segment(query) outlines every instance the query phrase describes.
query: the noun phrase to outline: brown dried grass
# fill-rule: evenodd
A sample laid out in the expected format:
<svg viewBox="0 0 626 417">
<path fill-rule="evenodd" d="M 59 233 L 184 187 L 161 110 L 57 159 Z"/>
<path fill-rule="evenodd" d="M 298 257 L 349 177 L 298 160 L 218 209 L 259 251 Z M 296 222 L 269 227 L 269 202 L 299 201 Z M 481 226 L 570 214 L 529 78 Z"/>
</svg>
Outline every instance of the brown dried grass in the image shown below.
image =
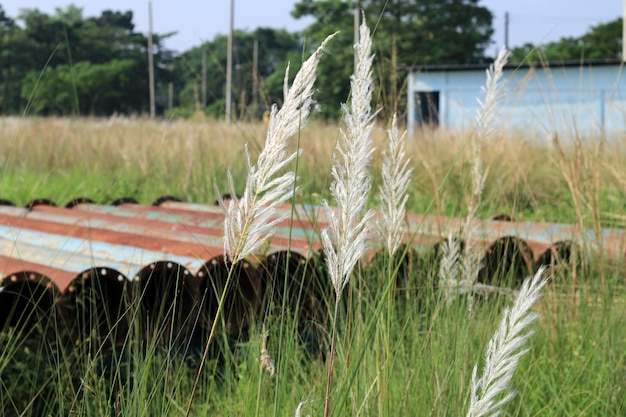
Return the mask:
<svg viewBox="0 0 626 417">
<path fill-rule="evenodd" d="M 243 187 L 245 176 L 244 144 L 248 143 L 253 159 L 263 144 L 267 126 L 262 123 L 238 122 L 231 124 L 209 119 L 183 120 L 151 120 L 143 118 L 76 119 L 58 118 L 0 119 L 0 155 L 4 155 L 3 171 L 33 174 L 68 182 L 66 186 L 80 188 L 77 177 L 64 174 L 78 171 L 107 181 L 107 176 L 114 175 L 118 178 L 141 178 L 140 186 L 171 190 L 173 194 L 190 201 L 211 202 L 215 199 L 213 183 L 226 190 L 225 173 L 230 166 L 237 184 Z M 519 132 L 496 135 L 488 144 L 483 144 L 484 165 L 488 173 L 481 216 L 504 213 L 519 219 L 576 222 L 593 226 L 594 219 L 601 218 L 604 224 L 621 226 L 626 190 L 626 150 L 618 138 L 611 138 L 598 146 L 600 139 L 585 141 L 561 138 L 559 150 L 537 135 Z M 410 189 L 409 211 L 414 211 L 463 215 L 470 186 L 470 152 L 466 142 L 471 132 L 454 132 L 440 129 L 416 132 L 408 143 L 408 155 L 413 162 L 414 174 Z M 303 150 L 298 166 L 301 188 L 298 198 L 305 203 L 318 203 L 327 193 L 332 154 L 339 135 L 338 125 L 317 120 L 304 127 L 297 141 Z M 378 170 L 386 133 L 384 124 L 379 124 L 372 134 L 377 151 L 373 161 L 374 182 L 378 181 Z M 562 171 L 564 166 L 577 167 L 567 172 Z M 586 166 L 577 166 L 582 157 Z M 27 200 L 41 195 L 23 196 Z M 571 184 L 579 189 L 571 193 Z M 374 196 L 370 205 L 377 207 Z M 581 206 L 580 215 L 573 209 Z M 573 198 L 581 200 L 574 205 Z"/>
</svg>

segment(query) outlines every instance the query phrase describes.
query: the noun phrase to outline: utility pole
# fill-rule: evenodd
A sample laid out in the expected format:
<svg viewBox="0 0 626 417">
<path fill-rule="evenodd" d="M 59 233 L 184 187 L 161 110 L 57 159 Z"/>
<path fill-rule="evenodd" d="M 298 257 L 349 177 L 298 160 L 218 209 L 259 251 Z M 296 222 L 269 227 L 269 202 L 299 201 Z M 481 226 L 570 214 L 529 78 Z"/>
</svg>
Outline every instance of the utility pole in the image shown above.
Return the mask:
<svg viewBox="0 0 626 417">
<path fill-rule="evenodd" d="M 230 6 L 229 29 L 227 45 L 227 58 L 226 81 L 226 110 L 225 108 L 226 116 L 226 120 L 229 124 L 232 120 L 232 86 L 233 48 L 233 37 L 234 15 L 234 0 L 230 0 Z"/>
<path fill-rule="evenodd" d="M 173 108 L 174 98 L 174 91 L 173 84 L 174 83 L 170 82 L 168 84 L 168 109 L 172 110 L 171 109 Z"/>
<path fill-rule="evenodd" d="M 156 114 L 155 105 L 155 97 L 154 76 L 153 53 L 153 43 L 152 34 L 153 30 L 152 23 L 152 3 L 150 0 L 148 3 L 148 16 L 149 20 L 148 37 L 148 54 L 149 76 L 149 88 L 150 110 L 150 117 L 154 119 Z"/>
<path fill-rule="evenodd" d="M 255 37 L 253 45 L 253 57 L 252 80 L 252 102 L 255 107 L 257 105 L 258 95 L 258 50 L 259 46 L 257 37 L 256 39 Z"/>
<path fill-rule="evenodd" d="M 202 91 L 201 92 L 202 108 L 206 107 L 207 101 L 207 61 L 206 50 L 203 45 L 202 54 L 202 64 L 201 87 Z"/>
<path fill-rule="evenodd" d="M 626 0 L 623 0 L 623 14 L 622 19 L 623 17 L 622 38 L 622 61 L 626 63 Z"/>
<path fill-rule="evenodd" d="M 510 21 L 509 12 L 505 12 L 504 31 L 504 45 L 508 50 L 509 48 L 509 25 Z"/>
</svg>

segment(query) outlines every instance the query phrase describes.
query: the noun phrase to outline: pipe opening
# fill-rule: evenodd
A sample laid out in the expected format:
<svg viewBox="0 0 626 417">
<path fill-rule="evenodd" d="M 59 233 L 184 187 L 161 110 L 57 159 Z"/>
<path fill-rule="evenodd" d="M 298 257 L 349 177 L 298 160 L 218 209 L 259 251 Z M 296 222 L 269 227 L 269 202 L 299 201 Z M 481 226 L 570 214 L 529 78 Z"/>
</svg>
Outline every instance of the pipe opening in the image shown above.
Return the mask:
<svg viewBox="0 0 626 417">
<path fill-rule="evenodd" d="M 234 199 L 232 198 L 239 199 L 242 197 L 238 195 L 233 196 L 233 195 L 229 193 L 225 193 L 221 195 L 215 200 L 214 201 L 213 205 L 216 206 L 220 206 L 220 201 L 225 202 L 223 203 L 227 206 L 228 205 L 228 201 Z"/>
<path fill-rule="evenodd" d="M 26 203 L 24 206 L 26 209 L 31 210 L 36 206 L 41 205 L 56 207 L 56 204 L 51 200 L 43 198 L 39 199 L 34 199 Z"/>
<path fill-rule="evenodd" d="M 442 239 L 436 243 L 420 257 L 420 269 L 422 282 L 427 286 L 429 282 L 431 287 L 436 287 L 439 280 L 441 261 L 444 255 L 444 247 L 447 248 L 448 243 L 448 239 Z M 458 255 L 461 256 L 465 250 L 466 242 L 458 237 L 454 237 L 453 241 L 457 246 Z"/>
<path fill-rule="evenodd" d="M 141 314 L 140 331 L 147 341 L 155 341 L 159 340 L 167 342 L 178 340 L 185 340 L 196 319 L 197 305 L 197 281 L 188 269 L 176 263 L 168 261 L 158 261 L 145 267 L 138 273 L 137 278 L 139 282 L 138 292 L 133 299 L 138 300 Z"/>
<path fill-rule="evenodd" d="M 573 268 L 579 268 L 583 267 L 583 258 L 580 246 L 574 242 L 569 240 L 564 240 L 555 242 L 538 257 L 536 263 L 537 267 L 544 265 L 548 267 L 548 271 L 553 275 L 559 274 L 570 271 Z"/>
<path fill-rule="evenodd" d="M 124 204 L 139 204 L 139 203 L 135 198 L 131 197 L 120 197 L 122 198 L 113 199 L 115 200 L 111 201 L 110 205 L 114 206 L 118 206 Z"/>
<path fill-rule="evenodd" d="M 499 213 L 501 214 L 496 214 L 490 217 L 490 220 L 495 221 L 512 222 L 515 220 L 514 219 L 511 215 L 503 213 Z"/>
<path fill-rule="evenodd" d="M 124 315 L 126 308 L 125 299 L 127 279 L 119 271 L 109 268 L 92 268 L 79 274 L 70 284 L 61 297 L 68 325 L 77 343 L 84 343 L 98 349 L 102 346 L 107 349 L 124 342 L 128 331 L 128 322 Z M 94 339 L 97 343 L 85 343 Z"/>
<path fill-rule="evenodd" d="M 28 410 L 30 415 L 46 415 L 50 413 L 49 405 L 44 403 L 46 398 L 57 398 L 55 379 L 58 375 L 57 365 L 60 358 L 64 357 L 66 341 L 71 340 L 60 316 L 57 302 L 58 290 L 51 280 L 42 274 L 29 271 L 22 271 L 5 276 L 0 287 L 0 353 L 4 365 L 0 369 L 1 392 L 0 397 L 0 415 L 17 415 L 17 410 Z M 12 396 L 12 391 L 18 395 Z"/>
<path fill-rule="evenodd" d="M 526 242 L 522 239 L 512 236 L 504 236 L 493 242 L 488 248 L 482 260 L 482 267 L 478 276 L 478 281 L 482 283 L 497 286 L 518 287 L 526 277 L 532 275 L 534 271 L 534 260 L 532 251 Z"/>
<path fill-rule="evenodd" d="M 444 255 L 444 245 L 448 245 L 448 239 L 442 239 L 433 245 L 429 251 L 423 256 L 424 259 L 429 261 L 433 263 L 438 267 L 439 263 Z M 463 253 L 466 245 L 464 240 L 458 237 L 454 237 L 453 242 L 458 245 L 458 249 L 459 255 Z"/>
<path fill-rule="evenodd" d="M 309 352 L 316 355 L 323 351 L 328 325 L 328 302 L 332 287 L 329 280 L 320 268 L 316 268 L 313 261 L 295 252 L 285 251 L 280 251 L 268 255 L 259 267 L 263 286 L 263 314 L 272 317 L 281 317 L 295 321 L 299 338 Z"/>
<path fill-rule="evenodd" d="M 182 200 L 174 196 L 170 195 L 163 195 L 165 196 L 161 196 L 154 201 L 152 202 L 152 206 L 159 206 L 165 202 L 182 202 Z"/>
<path fill-rule="evenodd" d="M 50 330 L 54 330 L 57 324 L 57 311 L 56 298 L 58 291 L 53 282 L 45 276 L 36 272 L 22 271 L 5 277 L 0 288 L 0 331 L 4 331 L 11 327 L 29 332 L 39 331 L 44 333 Z"/>
<path fill-rule="evenodd" d="M 231 282 L 227 292 L 221 316 L 228 334 L 236 335 L 247 329 L 253 321 L 260 307 L 260 302 L 262 298 L 260 277 L 256 269 L 248 261 L 241 261 L 234 266 L 230 261 L 225 260 L 223 256 L 219 256 L 207 262 L 198 274 L 200 281 L 199 295 L 201 299 L 202 310 L 201 317 L 201 327 L 208 330 L 212 326 L 225 285 L 231 268 L 233 268 Z"/>
<path fill-rule="evenodd" d="M 572 258 L 573 252 L 575 245 L 572 241 L 558 241 L 554 243 L 539 256 L 537 260 L 537 265 L 539 266 L 543 265 L 553 267 L 563 264 L 569 263 Z"/>
<path fill-rule="evenodd" d="M 286 310 L 281 313 L 293 314 L 295 318 L 301 314 L 307 316 L 318 309 L 318 304 L 327 297 L 328 292 L 323 289 L 327 287 L 320 278 L 311 261 L 296 252 L 280 251 L 268 255 L 259 267 L 263 285 L 265 300 L 271 304 L 270 309 L 281 311 L 284 304 Z"/>
<path fill-rule="evenodd" d="M 402 244 L 391 257 L 386 249 L 377 251 L 370 262 L 368 270 L 373 273 L 378 285 L 383 285 L 389 273 L 396 277 L 393 290 L 398 296 L 404 296 L 408 297 L 412 291 L 417 290 L 423 285 L 423 281 L 419 275 L 420 267 L 420 258 L 416 250 L 410 246 Z"/>
<path fill-rule="evenodd" d="M 83 197 L 77 197 L 72 199 L 66 203 L 65 208 L 73 208 L 78 205 L 81 204 L 96 204 L 95 201 L 89 198 Z"/>
</svg>

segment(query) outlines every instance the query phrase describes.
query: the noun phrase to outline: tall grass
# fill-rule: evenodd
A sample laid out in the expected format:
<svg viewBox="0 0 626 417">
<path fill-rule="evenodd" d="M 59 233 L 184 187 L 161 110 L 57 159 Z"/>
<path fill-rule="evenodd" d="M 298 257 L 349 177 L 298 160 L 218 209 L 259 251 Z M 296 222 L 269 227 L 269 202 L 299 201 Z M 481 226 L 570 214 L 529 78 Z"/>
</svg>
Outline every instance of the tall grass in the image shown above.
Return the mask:
<svg viewBox="0 0 626 417">
<path fill-rule="evenodd" d="M 440 281 L 443 287 L 448 287 L 446 297 L 449 301 L 456 294 L 466 294 L 472 306 L 475 287 L 481 267 L 480 256 L 476 247 L 477 239 L 474 222 L 482 202 L 486 175 L 483 159 L 482 148 L 488 144 L 493 131 L 492 125 L 497 115 L 497 109 L 504 93 L 504 89 L 501 80 L 510 52 L 503 46 L 494 63 L 486 70 L 486 86 L 481 88 L 484 96 L 479 102 L 480 106 L 477 115 L 475 131 L 470 135 L 469 140 L 471 170 L 471 189 L 467 203 L 467 213 L 461 235 L 454 239 L 450 236 L 443 244 L 443 251 L 442 266 L 440 270 Z M 460 246 L 463 238 L 463 247 Z"/>
<path fill-rule="evenodd" d="M 463 302 L 441 305 L 440 295 L 434 290 L 438 264 L 428 263 L 406 269 L 414 286 L 401 293 L 392 294 L 392 307 L 387 314 L 386 297 L 381 304 L 380 278 L 388 275 L 389 262 L 375 268 L 358 267 L 344 301 L 351 309 L 341 308 L 338 323 L 345 331 L 344 343 L 338 344 L 333 393 L 334 415 L 383 415 L 459 415 L 467 413 L 472 367 L 479 361 L 505 307 L 511 304 L 509 298 L 498 296 L 479 302 L 469 315 Z M 623 272 L 620 266 L 596 259 L 574 288 L 571 268 L 549 282 L 539 306 L 541 314 L 536 333 L 511 382 L 518 394 L 506 409 L 511 415 L 597 415 L 620 416 L 626 410 L 623 382 L 626 377 L 626 346 Z M 30 337 L 21 336 L 14 331 L 2 334 L 2 347 L 0 397 L 4 415 L 67 415 L 74 412 L 84 415 L 181 415 L 186 404 L 200 359 L 192 354 L 168 355 L 167 349 L 154 344 L 146 349 L 129 339 L 125 349 L 108 357 L 88 353 L 78 345 L 65 346 L 66 338 L 51 325 L 51 342 L 42 343 L 42 332 L 33 327 Z M 298 329 L 295 320 L 276 316 L 267 318 L 267 352 L 277 362 L 276 377 L 259 370 L 258 358 L 263 345 L 261 326 L 250 328 L 250 339 L 231 342 L 232 356 L 226 361 L 212 354 L 203 372 L 191 415 L 292 415 L 301 401 L 308 400 L 301 408 L 301 415 L 322 415 L 326 384 L 326 368 L 323 358 L 313 356 L 302 346 L 292 331 L 279 332 L 279 320 L 285 319 L 284 329 Z M 599 283 L 600 262 L 606 271 L 606 282 Z M 16 201 L 25 201 L 37 194 L 35 190 Z M 114 372 L 105 372 L 104 363 L 114 364 Z M 418 186 L 418 169 L 411 186 Z M 379 339 L 384 334 L 389 334 L 389 342 Z M 144 203 L 156 196 L 146 194 Z M 126 170 L 129 179 L 136 173 Z M 16 172 L 5 168 L 11 177 Z M 308 158 L 305 150 L 301 164 Z"/>
<path fill-rule="evenodd" d="M 239 262 L 254 254 L 273 234 L 273 227 L 287 216 L 276 216 L 276 208 L 294 194 L 296 174 L 292 171 L 282 172 L 298 156 L 299 151 L 287 155 L 288 139 L 297 134 L 306 121 L 315 104 L 312 98 L 317 66 L 325 47 L 335 35 L 330 35 L 321 44 L 311 57 L 305 61 L 295 77 L 292 86 L 288 84 L 289 74 L 287 69 L 284 80 L 284 99 L 283 106 L 280 110 L 274 105 L 270 114 L 266 142 L 258 157 L 257 164 L 253 166 L 247 147 L 245 153 L 247 161 L 247 174 L 246 185 L 242 196 L 238 197 L 230 170 L 228 176 L 232 198 L 227 205 L 219 195 L 217 199 L 225 211 L 224 230 L 224 254 L 232 263 L 229 269 L 228 276 L 220 295 L 218 305 L 191 395 L 187 412 L 188 416 L 208 351 L 212 342 L 233 277 L 233 273 Z"/>
<path fill-rule="evenodd" d="M 332 173 L 333 181 L 330 186 L 331 193 L 337 205 L 336 213 L 325 199 L 322 204 L 328 215 L 329 226 L 322 231 L 321 236 L 329 277 L 335 291 L 335 306 L 333 315 L 324 411 L 324 417 L 329 416 L 337 329 L 337 321 L 340 302 L 345 288 L 348 284 L 358 260 L 365 255 L 367 242 L 371 231 L 370 221 L 373 216 L 373 211 L 363 212 L 371 185 L 371 180 L 368 172 L 371 156 L 373 152 L 371 135 L 374 125 L 375 113 L 370 109 L 373 91 L 371 41 L 369 27 L 364 23 L 360 26 L 359 43 L 355 45 L 356 65 L 351 81 L 351 103 L 343 106 L 345 129 L 341 131 L 342 140 L 338 143 L 333 159 Z"/>
<path fill-rule="evenodd" d="M 225 172 L 230 169 L 234 178 L 246 178 L 246 164 L 240 153 L 247 143 L 253 159 L 257 156 L 264 140 L 267 124 L 235 122 L 232 126 L 215 120 L 198 121 L 188 120 L 154 121 L 146 119 L 67 119 L 49 118 L 15 119 L 0 119 L 0 152 L 2 156 L 0 196 L 21 205 L 34 198 L 49 198 L 61 205 L 77 195 L 105 203 L 121 196 L 131 196 L 143 203 L 152 203 L 159 195 L 172 194 L 185 200 L 212 204 L 215 199 L 214 183 L 222 190 L 229 190 Z M 493 132 L 497 141 L 506 141 L 506 147 L 487 145 L 482 148 L 483 163 L 490 170 L 485 182 L 482 203 L 477 215 L 484 218 L 505 212 L 518 220 L 547 221 L 577 223 L 578 218 L 572 196 L 560 165 L 558 150 L 535 140 L 537 132 Z M 408 141 L 406 153 L 413 162 L 413 176 L 406 208 L 410 211 L 464 216 L 467 211 L 465 200 L 470 158 L 459 151 L 466 145 L 464 132 L 424 130 Z M 622 226 L 626 190 L 621 179 L 626 178 L 626 154 L 620 141 L 611 141 L 594 151 L 590 140 L 583 140 L 578 147 L 565 138 L 560 138 L 560 146 L 567 160 L 576 161 L 581 155 L 594 156 L 595 182 L 598 189 L 598 216 L 602 226 Z M 299 163 L 299 188 L 296 196 L 298 201 L 319 204 L 322 198 L 330 198 L 329 190 L 332 152 L 339 135 L 339 125 L 314 119 L 300 134 L 302 153 Z M 387 137 L 385 124 L 380 124 L 372 131 L 373 147 L 384 150 Z M 380 185 L 381 157 L 376 153 L 372 161 L 373 187 Z M 378 208 L 378 196 L 372 192 L 367 208 Z M 582 215 L 588 217 L 586 206 L 582 204 Z M 440 186 L 447 175 L 445 187 Z M 242 193 L 243 184 L 236 190 Z"/>
</svg>

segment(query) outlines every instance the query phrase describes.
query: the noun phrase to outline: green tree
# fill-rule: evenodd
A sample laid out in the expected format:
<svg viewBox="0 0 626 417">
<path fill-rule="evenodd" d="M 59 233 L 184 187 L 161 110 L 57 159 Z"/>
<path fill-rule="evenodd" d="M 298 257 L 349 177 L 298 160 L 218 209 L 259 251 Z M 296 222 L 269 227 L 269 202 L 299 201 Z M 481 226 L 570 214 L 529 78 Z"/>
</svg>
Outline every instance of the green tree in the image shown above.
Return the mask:
<svg viewBox="0 0 626 417">
<path fill-rule="evenodd" d="M 0 79 L 0 92 L 3 98 L 2 113 L 20 113 L 25 110 L 45 114 L 86 114 L 107 115 L 115 112 L 130 113 L 147 112 L 149 106 L 148 83 L 148 53 L 146 36 L 134 31 L 133 16 L 131 11 L 122 12 L 106 10 L 96 17 L 83 17 L 82 8 L 72 5 L 63 9 L 57 8 L 52 16 L 35 9 L 22 9 L 17 19 L 19 26 L 11 20 L 2 19 L 4 14 L 0 14 L 2 41 Z M 175 57 L 174 53 L 163 46 L 163 41 L 172 34 L 153 34 L 157 91 L 167 91 L 167 83 L 172 82 L 171 64 Z M 166 103 L 165 95 L 161 93 L 157 108 L 162 110 Z"/>
<path fill-rule="evenodd" d="M 588 32 L 579 37 L 565 37 L 555 42 L 551 42 L 539 47 L 528 43 L 520 47 L 512 49 L 511 62 L 521 62 L 526 61 L 530 62 L 543 60 L 551 62 L 608 59 L 621 59 L 622 47 L 622 18 L 618 18 L 607 23 L 602 23 L 591 27 Z"/>
<path fill-rule="evenodd" d="M 47 115 L 87 114 L 92 115 L 109 115 L 115 112 L 132 113 L 141 103 L 131 102 L 126 95 L 129 90 L 133 91 L 135 82 L 131 75 L 136 72 L 136 62 L 132 60 L 112 60 L 102 64 L 95 64 L 85 61 L 81 61 L 71 66 L 64 64 L 46 68 L 42 73 L 31 71 L 24 77 L 22 91 L 24 96 L 28 96 L 34 91 L 32 109 L 35 113 Z"/>
<path fill-rule="evenodd" d="M 295 55 L 301 60 L 302 48 L 298 35 L 282 30 L 267 28 L 259 28 L 252 32 L 235 30 L 233 42 L 233 99 L 235 114 L 239 117 L 259 117 L 263 110 L 282 98 L 282 74 L 279 88 L 272 81 L 274 73 L 284 74 L 287 59 Z M 202 55 L 204 50 L 207 57 L 207 101 L 205 111 L 212 115 L 219 116 L 224 114 L 225 102 L 227 39 L 226 35 L 218 35 L 211 41 L 186 51 L 177 58 L 174 64 L 174 71 L 177 75 L 175 90 L 177 94 L 176 106 L 186 114 L 200 106 L 202 95 L 201 91 L 202 69 Z M 253 80 L 253 53 L 255 40 L 258 44 L 258 53 L 257 82 Z M 256 94 L 254 90 L 256 84 Z"/>
<path fill-rule="evenodd" d="M 305 37 L 314 43 L 320 41 L 330 32 L 341 30 L 340 34 L 329 47 L 331 53 L 320 63 L 319 76 L 320 100 L 327 116 L 337 116 L 340 102 L 345 102 L 349 92 L 348 80 L 353 68 L 353 15 L 355 7 L 361 8 L 373 29 L 374 47 L 377 57 L 375 76 L 378 80 L 377 101 L 386 117 L 388 112 L 402 111 L 406 105 L 400 100 L 406 81 L 406 73 L 398 69 L 404 66 L 431 64 L 466 64 L 486 61 L 485 50 L 489 44 L 492 33 L 492 13 L 486 8 L 479 5 L 479 0 L 367 0 L 346 2 L 341 0 L 301 0 L 296 4 L 292 14 L 295 18 L 312 16 L 316 21 L 304 30 Z"/>
<path fill-rule="evenodd" d="M 19 29 L 12 18 L 7 15 L 0 4 L 0 112 L 5 114 L 15 112 L 19 105 L 19 81 L 15 69 L 15 53 L 13 41 L 15 34 Z"/>
</svg>

